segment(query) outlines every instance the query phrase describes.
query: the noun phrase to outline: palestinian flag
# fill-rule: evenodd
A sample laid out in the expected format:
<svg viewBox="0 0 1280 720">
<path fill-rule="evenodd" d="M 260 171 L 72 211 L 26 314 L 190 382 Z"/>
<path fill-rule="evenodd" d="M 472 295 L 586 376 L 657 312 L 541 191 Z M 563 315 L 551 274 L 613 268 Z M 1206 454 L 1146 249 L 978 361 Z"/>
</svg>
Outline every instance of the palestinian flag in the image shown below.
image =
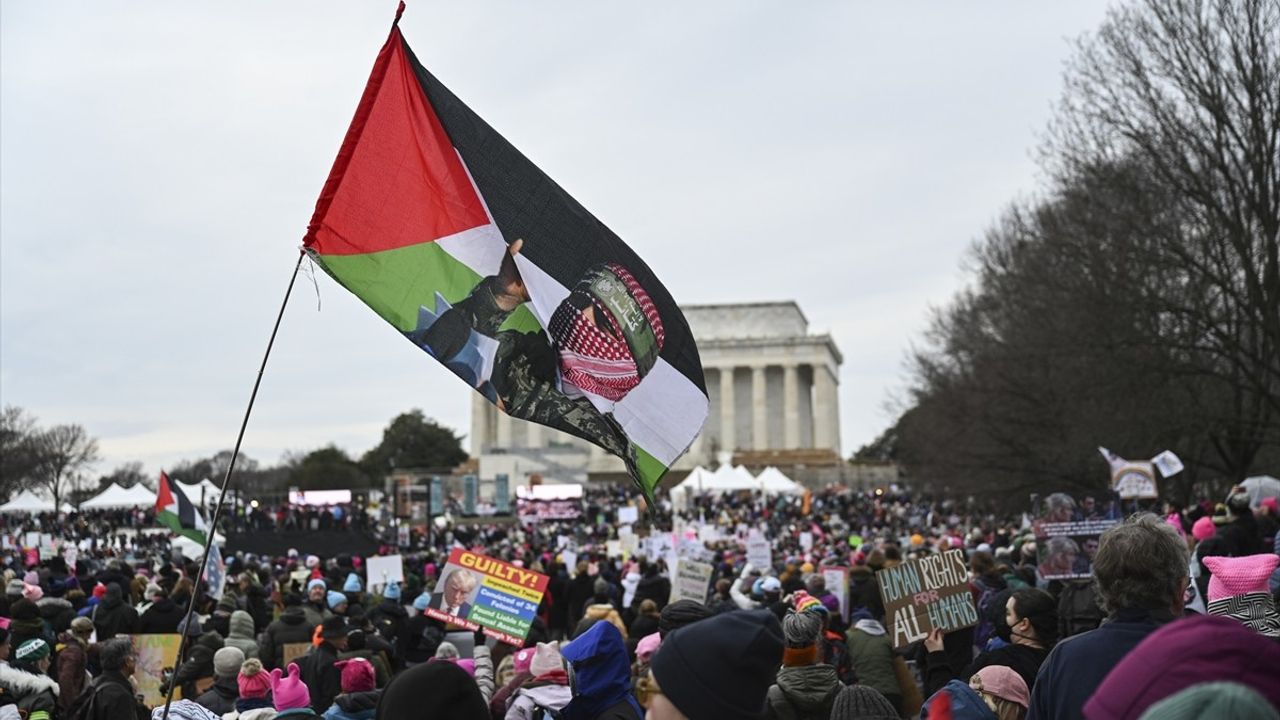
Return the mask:
<svg viewBox="0 0 1280 720">
<path fill-rule="evenodd" d="M 176 534 L 182 535 L 203 545 L 206 541 L 207 524 L 203 514 L 190 501 L 176 483 L 171 482 L 166 473 L 162 471 L 158 483 L 156 504 L 155 508 L 157 520 L 167 526 Z"/>
<path fill-rule="evenodd" d="M 418 347 L 430 354 L 509 415 L 546 425 L 585 439 L 622 458 L 646 497 L 699 433 L 709 410 L 699 355 L 682 312 L 653 272 L 628 246 L 422 67 L 395 25 L 379 55 L 306 234 L 304 246 L 311 259 Z"/>
</svg>

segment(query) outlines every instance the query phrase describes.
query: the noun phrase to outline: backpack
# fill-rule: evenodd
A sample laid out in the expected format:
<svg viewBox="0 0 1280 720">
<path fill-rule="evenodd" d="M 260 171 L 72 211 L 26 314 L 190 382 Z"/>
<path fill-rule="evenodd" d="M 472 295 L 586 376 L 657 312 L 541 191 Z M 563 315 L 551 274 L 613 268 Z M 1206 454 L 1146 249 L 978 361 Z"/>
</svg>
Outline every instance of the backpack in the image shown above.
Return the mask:
<svg viewBox="0 0 1280 720">
<path fill-rule="evenodd" d="M 532 713 L 530 717 L 534 720 L 563 720 L 564 717 L 562 708 L 559 710 L 542 705 L 535 701 Z"/>
<path fill-rule="evenodd" d="M 1106 615 L 1099 604 L 1092 580 L 1070 580 L 1064 582 L 1059 598 L 1058 608 L 1059 628 L 1059 640 L 1098 628 Z"/>
</svg>

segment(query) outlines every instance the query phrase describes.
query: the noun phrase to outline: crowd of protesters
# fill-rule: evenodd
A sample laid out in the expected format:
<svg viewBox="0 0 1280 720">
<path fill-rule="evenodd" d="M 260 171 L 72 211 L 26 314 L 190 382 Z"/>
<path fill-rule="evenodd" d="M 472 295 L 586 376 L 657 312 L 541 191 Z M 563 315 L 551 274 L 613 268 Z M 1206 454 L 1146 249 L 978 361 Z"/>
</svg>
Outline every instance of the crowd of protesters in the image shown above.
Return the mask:
<svg viewBox="0 0 1280 720">
<path fill-rule="evenodd" d="M 360 556 L 317 557 L 301 547 L 278 558 L 235 553 L 225 557 L 226 582 L 216 598 L 164 532 L 149 532 L 149 512 L 95 513 L 4 518 L 4 594 L 0 598 L 0 720 L 98 720 L 159 717 L 163 710 L 142 705 L 133 680 L 139 660 L 130 637 L 152 633 L 182 634 L 184 653 L 163 680 L 175 693 L 169 717 L 252 720 L 397 718 L 653 720 L 741 718 L 1105 718 L 1280 717 L 1280 579 L 1274 498 L 1254 504 L 1238 491 L 1222 501 L 1134 514 L 1103 533 L 1091 552 L 1091 580 L 1048 581 L 1042 576 L 1034 523 L 897 492 L 855 492 L 833 489 L 796 497 L 751 494 L 698 497 L 675 513 L 667 503 L 632 528 L 634 535 L 673 531 L 697 536 L 713 572 L 705 601 L 671 600 L 673 576 L 665 558 L 618 552 L 618 509 L 629 501 L 623 490 L 590 491 L 578 519 L 533 524 L 457 522 L 432 533 L 427 548 L 385 550 L 405 554 L 405 581 L 371 587 Z M 522 649 L 432 619 L 425 612 L 449 549 L 458 545 L 550 576 L 547 589 Z M 876 572 L 946 550 L 964 551 L 978 624 L 895 647 Z M 348 529 L 363 511 L 277 508 L 239 515 L 251 528 Z M 46 533 L 77 547 L 72 566 L 64 555 L 34 556 L 18 547 L 24 532 Z M 743 537 L 758 532 L 772 544 L 772 564 L 757 568 L 746 562 Z M 828 587 L 823 568 L 849 567 L 847 587 Z M 1194 589 L 1203 602 L 1188 608 Z"/>
</svg>

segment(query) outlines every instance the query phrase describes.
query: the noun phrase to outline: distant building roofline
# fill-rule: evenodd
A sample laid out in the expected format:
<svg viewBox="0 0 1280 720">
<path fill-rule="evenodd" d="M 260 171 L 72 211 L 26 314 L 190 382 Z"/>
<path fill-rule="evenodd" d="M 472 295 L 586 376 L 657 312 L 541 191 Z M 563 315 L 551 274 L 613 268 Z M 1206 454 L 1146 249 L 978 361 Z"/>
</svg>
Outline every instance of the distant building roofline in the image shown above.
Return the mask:
<svg viewBox="0 0 1280 720">
<path fill-rule="evenodd" d="M 708 310 L 738 308 L 754 308 L 788 306 L 794 308 L 807 325 L 809 321 L 797 302 L 793 300 L 782 300 L 778 301 L 764 301 L 733 303 L 697 303 L 680 305 L 681 311 L 692 310 Z"/>
</svg>

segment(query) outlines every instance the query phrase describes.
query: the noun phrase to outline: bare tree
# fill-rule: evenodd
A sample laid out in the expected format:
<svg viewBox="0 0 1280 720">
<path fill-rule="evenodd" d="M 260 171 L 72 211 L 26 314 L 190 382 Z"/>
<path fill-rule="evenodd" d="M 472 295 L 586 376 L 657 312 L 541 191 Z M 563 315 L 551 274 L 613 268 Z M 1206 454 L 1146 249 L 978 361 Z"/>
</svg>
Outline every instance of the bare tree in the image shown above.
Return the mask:
<svg viewBox="0 0 1280 720">
<path fill-rule="evenodd" d="M 88 435 L 83 426 L 73 424 L 55 426 L 41 433 L 37 441 L 40 457 L 40 469 L 36 476 L 37 484 L 47 489 L 56 505 L 60 506 L 64 497 L 78 489 L 83 479 L 82 472 L 100 460 L 97 441 Z"/>
<path fill-rule="evenodd" d="M 38 434 L 36 420 L 20 408 L 15 406 L 5 406 L 0 414 L 0 494 L 9 495 L 23 483 L 29 480 L 38 465 L 38 455 L 35 440 Z"/>
</svg>

